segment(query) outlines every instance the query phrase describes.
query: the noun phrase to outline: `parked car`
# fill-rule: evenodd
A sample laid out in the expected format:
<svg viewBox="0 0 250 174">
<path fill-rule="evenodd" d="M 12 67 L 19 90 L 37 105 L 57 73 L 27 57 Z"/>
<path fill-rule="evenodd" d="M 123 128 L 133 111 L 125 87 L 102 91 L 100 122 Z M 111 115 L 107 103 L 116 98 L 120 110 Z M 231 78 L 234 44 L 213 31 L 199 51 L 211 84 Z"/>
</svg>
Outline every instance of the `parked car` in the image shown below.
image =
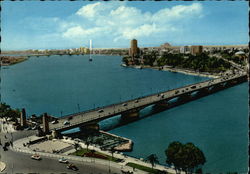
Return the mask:
<svg viewBox="0 0 250 174">
<path fill-rule="evenodd" d="M 31 156 L 32 159 L 37 160 L 41 160 L 41 157 L 39 155 L 35 154 Z"/>
<path fill-rule="evenodd" d="M 71 169 L 72 170 L 77 171 L 78 169 L 75 165 L 71 163 L 72 164 L 67 165 L 67 169 Z"/>
<path fill-rule="evenodd" d="M 69 119 L 67 120 L 70 120 L 74 118 L 71 116 L 67 118 Z"/>
<path fill-rule="evenodd" d="M 127 106 L 127 103 L 124 103 L 123 106 Z"/>
<path fill-rule="evenodd" d="M 196 87 L 197 86 L 192 86 L 191 89 L 195 89 Z"/>
<path fill-rule="evenodd" d="M 135 103 L 138 103 L 139 101 L 140 100 L 135 100 Z"/>
<path fill-rule="evenodd" d="M 105 112 L 101 109 L 97 111 L 99 112 L 97 113 L 100 113 Z"/>
<path fill-rule="evenodd" d="M 60 157 L 58 161 L 61 163 L 66 163 L 67 165 L 68 161 L 68 160 L 62 157 L 61 159 Z"/>
</svg>

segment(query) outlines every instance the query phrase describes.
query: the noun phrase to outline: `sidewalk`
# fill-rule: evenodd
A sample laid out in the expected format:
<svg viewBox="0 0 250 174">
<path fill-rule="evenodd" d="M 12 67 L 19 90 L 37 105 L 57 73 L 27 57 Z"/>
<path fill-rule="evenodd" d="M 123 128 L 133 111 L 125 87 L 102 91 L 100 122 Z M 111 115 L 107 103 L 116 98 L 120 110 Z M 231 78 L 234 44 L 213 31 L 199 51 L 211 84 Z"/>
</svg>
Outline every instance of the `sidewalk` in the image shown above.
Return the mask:
<svg viewBox="0 0 250 174">
<path fill-rule="evenodd" d="M 3 172 L 5 170 L 6 166 L 6 164 L 0 161 L 0 172 Z"/>
<path fill-rule="evenodd" d="M 117 152 L 113 153 L 113 157 L 121 159 L 123 159 L 123 162 L 117 163 L 110 161 L 94 158 L 84 157 L 80 157 L 71 155 L 67 155 L 75 151 L 72 149 L 62 154 L 58 154 L 35 151 L 26 146 L 24 148 L 23 144 L 28 142 L 30 138 L 31 137 L 27 137 L 13 142 L 13 150 L 25 153 L 33 154 L 37 154 L 41 156 L 45 156 L 59 159 L 59 158 L 63 157 L 70 160 L 74 160 L 79 161 L 93 163 L 93 162 L 98 163 L 104 165 L 110 165 L 115 168 L 123 169 L 131 171 L 133 171 L 133 168 L 126 165 L 130 162 L 151 168 L 152 167 L 150 163 L 133 157 L 127 156 L 120 152 Z M 165 171 L 169 173 L 174 174 L 176 173 L 174 169 L 161 165 L 157 165 L 153 168 L 163 171 Z M 89 145 L 88 148 L 89 149 L 97 151 L 107 155 L 112 156 L 112 153 L 108 151 L 101 150 L 98 146 Z M 66 143 L 73 144 L 71 145 L 75 144 L 75 141 L 69 138 L 65 139 L 57 140 Z M 148 172 L 141 171 L 135 168 L 134 173 L 135 174 L 143 174 Z M 87 148 L 87 146 L 82 142 L 78 142 L 81 147 L 83 148 Z M 183 173 L 182 171 L 181 174 Z"/>
</svg>

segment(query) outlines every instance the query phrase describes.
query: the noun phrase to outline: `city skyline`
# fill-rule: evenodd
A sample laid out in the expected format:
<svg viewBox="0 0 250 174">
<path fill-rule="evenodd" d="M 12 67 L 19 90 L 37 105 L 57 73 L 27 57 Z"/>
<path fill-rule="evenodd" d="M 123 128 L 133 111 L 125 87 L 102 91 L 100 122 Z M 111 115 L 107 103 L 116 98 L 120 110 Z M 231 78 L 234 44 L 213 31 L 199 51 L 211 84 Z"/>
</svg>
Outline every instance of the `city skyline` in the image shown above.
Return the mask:
<svg viewBox="0 0 250 174">
<path fill-rule="evenodd" d="M 2 13 L 1 34 L 2 38 L 1 47 L 2 50 L 44 49 L 63 49 L 84 46 L 88 46 L 89 38 L 94 41 L 93 48 L 128 48 L 130 40 L 134 38 L 139 40 L 138 47 L 158 46 L 163 43 L 168 42 L 172 45 L 235 45 L 248 43 L 248 7 L 246 2 L 149 2 L 96 2 L 2 2 Z"/>
</svg>

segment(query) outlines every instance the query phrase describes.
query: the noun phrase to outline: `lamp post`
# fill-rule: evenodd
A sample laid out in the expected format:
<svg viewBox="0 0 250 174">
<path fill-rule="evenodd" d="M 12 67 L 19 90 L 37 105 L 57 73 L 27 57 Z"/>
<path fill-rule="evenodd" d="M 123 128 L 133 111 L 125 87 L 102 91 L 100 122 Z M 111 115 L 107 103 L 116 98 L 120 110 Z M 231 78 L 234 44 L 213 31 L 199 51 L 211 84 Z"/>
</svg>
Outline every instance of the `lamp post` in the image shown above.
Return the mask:
<svg viewBox="0 0 250 174">
<path fill-rule="evenodd" d="M 80 111 L 80 106 L 81 105 L 77 104 L 78 110 L 79 113 Z"/>
</svg>

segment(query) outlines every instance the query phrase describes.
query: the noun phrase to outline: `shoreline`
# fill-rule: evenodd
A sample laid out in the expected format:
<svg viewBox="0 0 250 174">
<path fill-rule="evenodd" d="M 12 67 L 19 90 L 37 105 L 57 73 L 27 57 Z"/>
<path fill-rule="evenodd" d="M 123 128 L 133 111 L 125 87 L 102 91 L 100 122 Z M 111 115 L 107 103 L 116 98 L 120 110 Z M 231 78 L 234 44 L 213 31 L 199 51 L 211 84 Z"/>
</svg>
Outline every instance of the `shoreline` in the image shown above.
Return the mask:
<svg viewBox="0 0 250 174">
<path fill-rule="evenodd" d="M 214 78 L 218 78 L 221 76 L 217 75 L 214 75 L 207 72 L 205 72 L 209 74 L 198 73 L 198 72 L 182 69 L 175 68 L 165 67 L 167 66 L 163 67 L 155 66 L 150 67 L 152 66 L 138 65 L 127 65 L 129 66 L 125 66 L 123 67 L 128 67 L 132 68 L 141 69 L 145 68 L 157 70 L 166 71 L 176 73 L 180 73 L 188 75 L 191 75 L 205 77 Z"/>
</svg>

